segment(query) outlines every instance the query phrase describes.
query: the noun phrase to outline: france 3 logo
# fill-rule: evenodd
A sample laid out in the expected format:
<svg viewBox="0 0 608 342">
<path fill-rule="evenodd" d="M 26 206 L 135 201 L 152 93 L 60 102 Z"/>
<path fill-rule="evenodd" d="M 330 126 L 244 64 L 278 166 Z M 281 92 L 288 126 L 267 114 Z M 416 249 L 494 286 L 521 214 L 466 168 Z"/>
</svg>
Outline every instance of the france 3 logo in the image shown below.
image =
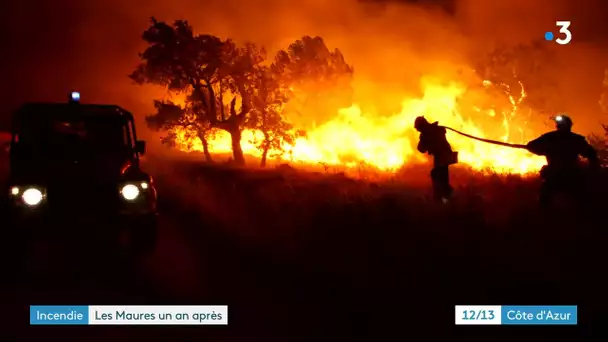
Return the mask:
<svg viewBox="0 0 608 342">
<path fill-rule="evenodd" d="M 569 44 L 572 39 L 572 34 L 570 30 L 571 21 L 556 21 L 556 25 L 559 29 L 558 33 L 563 37 L 556 37 L 557 35 L 550 31 L 545 33 L 545 40 L 550 41 L 554 41 L 558 44 L 565 45 Z"/>
</svg>

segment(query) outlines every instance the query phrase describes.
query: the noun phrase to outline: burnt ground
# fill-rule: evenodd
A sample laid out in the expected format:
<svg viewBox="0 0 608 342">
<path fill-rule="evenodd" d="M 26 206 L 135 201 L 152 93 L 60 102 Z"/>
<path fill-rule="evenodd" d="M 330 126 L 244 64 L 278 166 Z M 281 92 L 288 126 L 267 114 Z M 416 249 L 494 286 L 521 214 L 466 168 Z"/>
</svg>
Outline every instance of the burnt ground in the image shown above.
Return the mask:
<svg viewBox="0 0 608 342">
<path fill-rule="evenodd" d="M 67 241 L 51 246 L 51 251 L 31 254 L 28 277 L 3 279 L 1 341 L 37 340 L 54 336 L 63 340 L 124 340 L 138 338 L 149 341 L 184 340 L 229 341 L 327 341 L 404 339 L 419 340 L 445 339 L 462 340 L 473 337 L 495 341 L 512 339 L 535 340 L 599 341 L 608 324 L 606 267 L 608 234 L 606 228 L 605 178 L 592 187 L 590 206 L 580 210 L 539 211 L 535 204 L 536 180 L 524 180 L 517 177 L 484 177 L 464 173 L 456 176 L 458 199 L 448 206 L 437 206 L 426 199 L 426 189 L 398 182 L 374 183 L 350 180 L 339 175 L 310 174 L 291 170 L 248 171 L 205 166 L 192 162 L 177 161 L 148 164 L 157 182 L 162 217 L 160 245 L 152 257 L 134 265 L 96 255 L 86 247 Z M 29 304 L 152 304 L 229 305 L 230 321 L 228 327 L 28 327 Z M 579 305 L 579 327 L 454 327 L 455 304 L 533 305 Z M 5 265 L 23 255 L 6 239 L 3 245 Z"/>
</svg>

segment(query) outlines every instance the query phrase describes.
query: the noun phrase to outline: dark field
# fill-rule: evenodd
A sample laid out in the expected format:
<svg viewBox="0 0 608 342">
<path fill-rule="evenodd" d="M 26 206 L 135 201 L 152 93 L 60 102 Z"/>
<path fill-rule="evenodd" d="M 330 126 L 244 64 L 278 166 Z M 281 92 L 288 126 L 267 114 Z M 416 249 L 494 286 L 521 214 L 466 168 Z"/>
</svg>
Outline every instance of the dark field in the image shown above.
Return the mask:
<svg viewBox="0 0 608 342">
<path fill-rule="evenodd" d="M 161 242 L 155 255 L 139 265 L 126 265 L 108 260 L 87 259 L 71 269 L 56 271 L 62 261 L 52 262 L 26 279 L 8 282 L 7 303 L 23 308 L 23 316 L 11 314 L 12 326 L 24 328 L 2 340 L 29 340 L 57 335 L 98 341 L 144 338 L 149 341 L 184 340 L 213 341 L 307 341 L 460 340 L 470 337 L 485 337 L 488 342 L 515 338 L 540 341 L 554 337 L 570 341 L 600 341 L 601 328 L 608 328 L 606 285 L 607 235 L 606 228 L 606 176 L 590 179 L 590 207 L 542 212 L 536 206 L 537 179 L 475 175 L 462 170 L 455 174 L 457 200 L 446 206 L 429 202 L 426 170 L 402 171 L 394 182 L 376 183 L 352 180 L 339 175 L 304 173 L 287 168 L 262 171 L 250 171 L 206 166 L 188 161 L 148 162 L 147 169 L 154 174 L 160 194 L 162 215 Z M 27 328 L 27 304 L 227 304 L 231 315 L 228 327 L 150 328 Z M 454 327 L 455 304 L 518 305 L 579 305 L 579 327 Z"/>
</svg>

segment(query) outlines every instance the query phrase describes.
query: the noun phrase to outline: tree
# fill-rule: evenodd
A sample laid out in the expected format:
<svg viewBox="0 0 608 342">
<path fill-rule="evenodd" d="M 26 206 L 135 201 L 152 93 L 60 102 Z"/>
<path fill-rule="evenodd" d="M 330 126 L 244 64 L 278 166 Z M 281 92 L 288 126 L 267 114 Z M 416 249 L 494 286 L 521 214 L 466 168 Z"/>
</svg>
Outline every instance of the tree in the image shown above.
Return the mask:
<svg viewBox="0 0 608 342">
<path fill-rule="evenodd" d="M 203 120 L 199 120 L 199 118 L 188 103 L 182 106 L 171 101 L 163 101 L 157 100 L 153 102 L 157 112 L 146 117 L 146 122 L 149 127 L 157 131 L 162 131 L 167 132 L 167 136 L 163 137 L 162 142 L 174 147 L 179 132 L 183 133 L 189 142 L 193 140 L 189 138 L 197 137 L 201 141 L 205 158 L 210 164 L 213 160 L 209 149 L 208 138 L 213 132 L 208 121 Z"/>
<path fill-rule="evenodd" d="M 608 70 L 607 68 L 604 72 L 604 76 L 602 84 L 602 92 L 600 98 L 599 104 L 601 109 L 604 114 L 608 115 Z"/>
<path fill-rule="evenodd" d="M 608 124 L 603 124 L 602 127 L 604 131 L 604 136 L 598 135 L 592 135 L 590 140 L 596 149 L 598 149 L 598 152 L 603 165 L 608 166 Z M 606 69 L 604 73 L 602 92 L 600 98 L 599 104 L 604 116 L 608 115 L 608 69 Z"/>
<path fill-rule="evenodd" d="M 244 166 L 245 161 L 241 145 L 242 128 L 251 107 L 250 96 L 253 90 L 252 82 L 257 67 L 265 60 L 265 52 L 251 43 L 239 48 L 232 40 L 222 40 L 215 36 L 204 34 L 195 35 L 191 26 L 184 20 L 179 20 L 170 25 L 152 18 L 150 27 L 144 32 L 143 37 L 148 46 L 144 52 L 140 54 L 141 62 L 130 76 L 138 84 L 149 83 L 163 86 L 173 92 L 186 93 L 190 107 L 188 111 L 202 127 L 209 127 L 227 131 L 231 137 L 234 162 Z M 236 106 L 239 99 L 241 106 Z"/>
<path fill-rule="evenodd" d="M 255 137 L 254 144 L 262 151 L 261 166 L 265 167 L 271 150 L 277 153 L 270 156 L 271 158 L 281 156 L 285 151 L 285 145 L 294 146 L 297 135 L 302 133 L 293 130 L 293 126 L 287 122 L 283 116 L 284 105 L 288 101 L 289 91 L 287 87 L 282 81 L 282 70 L 275 62 L 270 66 L 266 66 L 258 68 L 255 79 L 255 91 L 252 95 L 252 108 L 250 116 L 246 126 L 262 133 L 262 139 Z"/>
<path fill-rule="evenodd" d="M 491 82 L 493 90 L 498 90 L 516 98 L 520 97 L 520 92 L 525 91 L 526 95 L 518 105 L 526 106 L 540 113 L 551 115 L 562 110 L 563 97 L 560 96 L 552 70 L 555 70 L 552 64 L 554 57 L 554 53 L 545 42 L 536 41 L 529 44 L 522 44 L 510 47 L 504 46 L 499 46 L 491 50 L 487 55 L 477 58 L 476 69 L 482 78 Z"/>
<path fill-rule="evenodd" d="M 278 71 L 282 76 L 282 82 L 287 85 L 291 93 L 289 111 L 298 113 L 302 107 L 315 113 L 315 119 L 324 120 L 333 117 L 339 108 L 351 106 L 353 89 L 352 91 L 351 83 L 354 71 L 353 67 L 347 64 L 343 55 L 338 48 L 331 52 L 321 37 L 305 36 L 291 44 L 285 51 L 280 51 L 275 58 L 275 64 Z"/>
</svg>

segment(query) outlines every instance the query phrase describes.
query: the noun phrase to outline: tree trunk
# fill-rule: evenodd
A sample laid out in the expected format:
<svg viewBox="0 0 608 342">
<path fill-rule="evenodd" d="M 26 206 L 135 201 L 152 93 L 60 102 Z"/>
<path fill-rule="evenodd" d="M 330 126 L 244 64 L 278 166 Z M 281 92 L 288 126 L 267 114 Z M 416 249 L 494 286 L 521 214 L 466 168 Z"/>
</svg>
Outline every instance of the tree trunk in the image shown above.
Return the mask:
<svg viewBox="0 0 608 342">
<path fill-rule="evenodd" d="M 265 132 L 264 132 L 263 151 L 263 152 L 260 165 L 262 167 L 266 167 L 267 162 L 267 158 L 270 146 L 270 143 L 268 134 Z"/>
<path fill-rule="evenodd" d="M 202 138 L 204 139 L 201 139 L 203 147 L 203 150 L 206 162 L 211 163 L 213 163 L 213 160 L 209 150 L 209 147 L 208 142 L 206 138 Z"/>
<path fill-rule="evenodd" d="M 228 131 L 231 137 L 232 148 L 233 156 L 234 161 L 237 166 L 245 166 L 245 161 L 244 154 L 242 149 L 241 144 L 242 133 L 238 125 L 233 126 Z"/>
<path fill-rule="evenodd" d="M 268 144 L 264 147 L 262 156 L 260 166 L 262 167 L 266 167 L 267 161 L 268 150 L 269 150 Z"/>
<path fill-rule="evenodd" d="M 204 132 L 198 132 L 198 136 L 202 143 L 204 156 L 205 156 L 205 161 L 209 163 L 213 163 L 213 160 L 209 150 L 209 145 L 205 135 Z"/>
</svg>

